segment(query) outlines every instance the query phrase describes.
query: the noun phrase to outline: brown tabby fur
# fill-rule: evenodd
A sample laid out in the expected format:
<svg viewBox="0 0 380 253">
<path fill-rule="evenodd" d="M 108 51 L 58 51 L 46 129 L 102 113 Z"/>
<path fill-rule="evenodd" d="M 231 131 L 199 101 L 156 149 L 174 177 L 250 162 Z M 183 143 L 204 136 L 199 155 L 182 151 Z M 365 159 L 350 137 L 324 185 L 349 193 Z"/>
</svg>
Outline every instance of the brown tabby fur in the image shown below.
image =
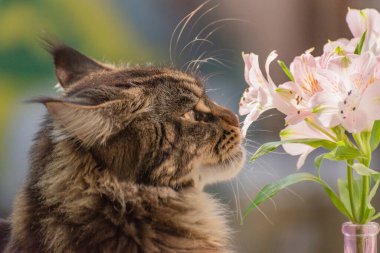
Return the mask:
<svg viewBox="0 0 380 253">
<path fill-rule="evenodd" d="M 204 185 L 229 179 L 237 174 L 243 162 L 244 153 L 241 147 L 239 125 L 236 115 L 211 101 L 206 95 L 202 82 L 196 76 L 168 68 L 139 67 L 135 68 L 112 67 L 101 64 L 62 44 L 50 44 L 49 49 L 53 56 L 58 80 L 64 90 L 59 98 L 42 98 L 34 100 L 43 103 L 48 111 L 31 151 L 30 170 L 26 184 L 17 197 L 9 223 L 0 222 L 0 249 L 5 246 L 5 253 L 28 252 L 113 252 L 221 253 L 231 252 L 229 233 L 221 205 L 202 190 Z"/>
</svg>

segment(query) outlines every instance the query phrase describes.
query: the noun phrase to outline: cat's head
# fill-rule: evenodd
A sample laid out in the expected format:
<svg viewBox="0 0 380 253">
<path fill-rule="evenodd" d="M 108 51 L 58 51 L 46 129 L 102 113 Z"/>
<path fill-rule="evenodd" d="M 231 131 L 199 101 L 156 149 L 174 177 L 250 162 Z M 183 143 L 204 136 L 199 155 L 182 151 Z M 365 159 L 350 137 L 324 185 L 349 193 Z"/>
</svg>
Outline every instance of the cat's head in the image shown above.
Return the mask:
<svg viewBox="0 0 380 253">
<path fill-rule="evenodd" d="M 244 160 L 244 151 L 241 145 L 241 139 L 238 117 L 227 109 L 215 103 L 207 97 L 202 81 L 196 76 L 168 68 L 140 67 L 117 67 L 105 65 L 89 58 L 75 50 L 62 44 L 51 45 L 49 49 L 54 59 L 56 74 L 63 91 L 59 98 L 46 98 L 39 100 L 46 105 L 52 124 L 51 137 L 53 142 L 73 142 L 83 150 L 90 152 L 100 168 L 112 171 L 120 179 L 142 184 L 161 186 L 169 186 L 175 189 L 179 189 L 189 186 L 202 187 L 207 184 L 230 179 L 240 171 Z"/>
</svg>

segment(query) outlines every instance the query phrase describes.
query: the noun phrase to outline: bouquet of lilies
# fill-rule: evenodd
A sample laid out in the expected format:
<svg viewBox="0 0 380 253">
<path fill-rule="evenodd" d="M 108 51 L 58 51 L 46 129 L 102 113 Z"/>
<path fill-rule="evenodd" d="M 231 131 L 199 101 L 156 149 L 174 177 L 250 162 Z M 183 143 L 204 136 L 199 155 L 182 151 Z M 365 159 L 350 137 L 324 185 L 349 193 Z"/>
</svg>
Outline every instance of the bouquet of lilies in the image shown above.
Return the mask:
<svg viewBox="0 0 380 253">
<path fill-rule="evenodd" d="M 272 109 L 276 109 L 285 115 L 285 127 L 280 133 L 280 141 L 266 143 L 259 148 L 252 157 L 251 162 L 281 146 L 288 154 L 299 156 L 296 168 L 300 169 L 308 155 L 317 148 L 323 148 L 325 152 L 315 158 L 316 175 L 299 172 L 288 176 L 276 182 L 271 183 L 262 188 L 246 211 L 245 216 L 262 202 L 273 196 L 285 187 L 303 181 L 314 181 L 322 186 L 338 210 L 354 223 L 363 224 L 380 217 L 371 203 L 380 183 L 380 173 L 371 168 L 371 155 L 379 147 L 380 137 L 380 13 L 373 9 L 355 10 L 349 8 L 346 20 L 353 35 L 353 39 L 339 39 L 335 41 L 328 41 L 323 48 L 323 55 L 313 57 L 311 49 L 299 56 L 295 57 L 289 68 L 281 61 L 277 61 L 290 80 L 277 86 L 270 77 L 269 71 L 270 63 L 278 57 L 274 50 L 268 57 L 265 64 L 266 78 L 260 71 L 257 54 L 243 54 L 245 65 L 245 79 L 249 86 L 245 91 L 240 102 L 239 114 L 246 115 L 242 131 L 245 135 L 251 123 L 258 119 L 263 112 Z M 334 191 L 320 176 L 320 168 L 324 159 L 344 162 L 347 166 L 347 178 L 338 180 L 338 192 Z"/>
</svg>

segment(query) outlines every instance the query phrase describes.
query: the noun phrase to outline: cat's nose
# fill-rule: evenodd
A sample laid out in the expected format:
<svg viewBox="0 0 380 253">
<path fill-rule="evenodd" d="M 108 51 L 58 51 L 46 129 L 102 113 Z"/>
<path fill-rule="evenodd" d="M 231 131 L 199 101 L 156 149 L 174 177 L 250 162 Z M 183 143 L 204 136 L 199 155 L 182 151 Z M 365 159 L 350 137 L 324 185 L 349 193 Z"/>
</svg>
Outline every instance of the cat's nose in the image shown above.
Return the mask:
<svg viewBox="0 0 380 253">
<path fill-rule="evenodd" d="M 239 119 L 237 115 L 229 111 L 227 112 L 229 113 L 227 113 L 222 117 L 226 122 L 235 127 L 239 127 L 240 123 L 239 125 Z"/>
<path fill-rule="evenodd" d="M 218 105 L 213 108 L 214 110 L 214 114 L 221 118 L 223 120 L 230 125 L 235 127 L 239 127 L 239 119 L 237 115 L 233 113 L 229 110 L 223 107 Z"/>
</svg>

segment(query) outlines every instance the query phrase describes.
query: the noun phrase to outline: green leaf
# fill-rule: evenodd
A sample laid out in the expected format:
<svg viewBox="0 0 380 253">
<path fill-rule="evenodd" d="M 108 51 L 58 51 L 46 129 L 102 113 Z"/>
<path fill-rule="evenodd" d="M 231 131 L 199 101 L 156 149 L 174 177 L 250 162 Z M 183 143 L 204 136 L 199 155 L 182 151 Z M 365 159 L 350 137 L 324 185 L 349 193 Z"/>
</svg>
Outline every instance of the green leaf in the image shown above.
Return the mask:
<svg viewBox="0 0 380 253">
<path fill-rule="evenodd" d="M 374 197 L 375 196 L 380 183 L 380 181 L 377 181 L 371 190 L 368 196 L 367 201 L 367 208 L 363 218 L 364 223 L 365 223 L 370 220 L 372 220 L 372 218 L 376 212 L 375 208 L 372 206 L 371 202 Z"/>
<path fill-rule="evenodd" d="M 283 189 L 291 185 L 301 182 L 306 181 L 310 181 L 315 182 L 321 185 L 329 196 L 331 200 L 338 210 L 342 212 L 345 216 L 351 220 L 351 216 L 344 204 L 339 198 L 334 191 L 330 188 L 326 182 L 315 176 L 309 173 L 296 173 L 290 175 L 275 182 L 273 182 L 263 187 L 260 191 L 252 201 L 250 205 L 245 211 L 243 217 L 246 218 L 249 213 L 256 208 L 262 203 L 275 195 Z"/>
<path fill-rule="evenodd" d="M 371 202 L 374 197 L 375 196 L 380 183 L 380 173 L 371 169 L 360 163 L 355 163 L 352 167 L 359 175 L 364 176 L 370 176 L 375 182 L 375 183 L 370 192 L 367 198 L 366 209 L 362 218 L 362 222 L 364 223 L 370 220 L 376 219 L 377 218 L 373 218 L 376 211 L 374 207 L 372 206 Z"/>
<path fill-rule="evenodd" d="M 270 142 L 266 143 L 259 147 L 256 151 L 252 156 L 250 160 L 252 162 L 256 160 L 260 157 L 277 149 L 282 143 L 279 141 L 275 142 Z"/>
<path fill-rule="evenodd" d="M 289 69 L 283 61 L 279 60 L 278 59 L 278 63 L 284 72 L 292 82 L 293 81 L 295 80 L 293 75 L 292 74 Z"/>
<path fill-rule="evenodd" d="M 255 153 L 251 157 L 250 161 L 254 162 L 256 160 L 260 157 L 275 150 L 280 146 L 283 144 L 291 143 L 295 143 L 308 145 L 315 148 L 322 147 L 323 147 L 330 150 L 335 148 L 337 144 L 333 142 L 328 140 L 316 139 L 294 139 L 292 140 L 286 140 L 282 141 L 270 142 L 266 143 L 259 147 Z"/>
<path fill-rule="evenodd" d="M 318 156 L 314 159 L 314 164 L 317 170 L 318 176 L 320 178 L 321 178 L 320 171 L 321 166 L 324 159 L 325 154 L 328 154 L 326 153 L 323 154 Z"/>
<path fill-rule="evenodd" d="M 340 198 L 340 199 L 344 204 L 346 208 L 349 212 L 352 217 L 353 217 L 350 200 L 348 186 L 348 180 L 338 179 L 338 190 Z M 361 188 L 362 190 L 361 184 L 361 180 L 362 179 L 358 178 L 357 179 L 353 179 L 353 199 L 354 203 L 360 203 L 361 193 Z M 355 212 L 358 213 L 360 208 L 360 205 L 355 205 Z"/>
<path fill-rule="evenodd" d="M 361 39 L 360 40 L 355 49 L 354 53 L 358 55 L 360 55 L 362 51 L 363 46 L 365 39 L 367 31 L 365 31 L 362 35 Z"/>
<path fill-rule="evenodd" d="M 371 217 L 370 221 L 372 221 L 378 219 L 380 216 L 380 212 L 375 215 Z"/>
<path fill-rule="evenodd" d="M 380 173 L 371 169 L 364 165 L 360 163 L 355 163 L 352 167 L 356 172 L 357 173 L 362 176 L 369 176 L 373 178 L 375 182 L 376 182 L 380 181 Z"/>
<path fill-rule="evenodd" d="M 320 168 L 324 159 L 335 161 L 349 160 L 357 158 L 362 156 L 360 152 L 355 148 L 348 146 L 347 147 L 344 143 L 338 142 L 338 146 L 330 152 L 317 156 L 314 161 L 314 164 L 317 169 L 319 175 Z"/>
<path fill-rule="evenodd" d="M 371 150 L 374 151 L 378 146 L 380 142 L 380 120 L 376 120 L 374 124 L 372 129 L 370 141 Z"/>
<path fill-rule="evenodd" d="M 338 194 L 339 192 L 340 199 L 345 206 L 346 208 L 349 212 L 351 216 L 352 216 L 352 214 L 350 200 L 348 188 L 348 185 L 347 180 L 340 179 L 339 178 L 337 182 L 338 186 Z"/>
</svg>

